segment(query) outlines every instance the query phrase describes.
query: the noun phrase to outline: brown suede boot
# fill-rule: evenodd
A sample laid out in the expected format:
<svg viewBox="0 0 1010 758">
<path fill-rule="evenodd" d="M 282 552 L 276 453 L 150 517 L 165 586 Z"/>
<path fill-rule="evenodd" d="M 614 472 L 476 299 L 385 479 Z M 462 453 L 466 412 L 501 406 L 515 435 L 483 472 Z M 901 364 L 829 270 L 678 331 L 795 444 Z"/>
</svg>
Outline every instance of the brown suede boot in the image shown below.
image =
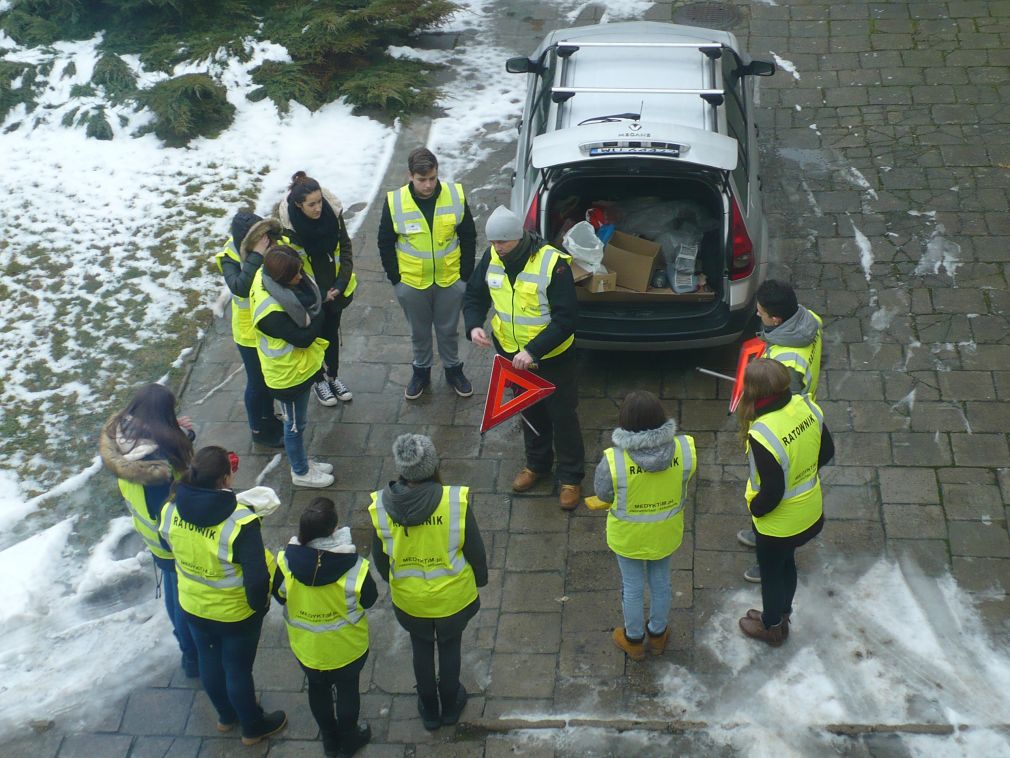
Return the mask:
<svg viewBox="0 0 1010 758">
<path fill-rule="evenodd" d="M 646 655 L 645 650 L 644 639 L 633 641 L 628 638 L 623 627 L 619 627 L 614 629 L 612 637 L 614 644 L 628 655 L 632 659 L 638 661 L 644 660 Z"/>
<path fill-rule="evenodd" d="M 518 493 L 525 492 L 532 488 L 541 477 L 540 473 L 532 471 L 531 469 L 524 467 L 515 477 L 512 484 L 513 491 Z"/>
<path fill-rule="evenodd" d="M 580 485 L 563 484 L 560 488 L 559 502 L 561 509 L 568 511 L 575 510 L 581 501 L 582 490 Z"/>
<path fill-rule="evenodd" d="M 782 622 L 769 628 L 766 628 L 760 618 L 754 619 L 748 616 L 745 616 L 739 619 L 739 625 L 744 634 L 749 637 L 765 642 L 774 648 L 782 645 L 784 641 L 783 628 L 785 624 Z"/>
<path fill-rule="evenodd" d="M 787 639 L 789 635 L 790 618 L 791 614 L 783 614 L 782 618 L 783 636 L 782 634 L 783 640 Z M 749 609 L 745 617 L 759 621 L 762 621 L 762 611 L 755 609 Z"/>
<path fill-rule="evenodd" d="M 669 624 L 666 629 L 658 635 L 653 635 L 647 628 L 647 636 L 649 651 L 654 656 L 662 655 L 667 644 L 670 632 Z"/>
</svg>

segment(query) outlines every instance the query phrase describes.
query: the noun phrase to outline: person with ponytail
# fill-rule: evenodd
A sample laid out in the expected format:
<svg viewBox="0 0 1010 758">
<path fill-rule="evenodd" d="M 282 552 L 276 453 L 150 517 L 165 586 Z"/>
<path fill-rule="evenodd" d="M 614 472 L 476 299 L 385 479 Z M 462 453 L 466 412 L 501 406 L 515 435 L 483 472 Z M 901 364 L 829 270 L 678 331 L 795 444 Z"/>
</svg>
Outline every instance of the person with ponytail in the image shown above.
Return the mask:
<svg viewBox="0 0 1010 758">
<path fill-rule="evenodd" d="M 745 496 L 756 534 L 756 553 L 761 577 L 762 611 L 750 608 L 738 623 L 745 635 L 777 648 L 788 638 L 797 578 L 795 550 L 818 535 L 824 526 L 823 503 L 819 470 L 834 457 L 834 444 L 819 407 L 809 396 L 791 393 L 789 370 L 774 359 L 760 358 L 752 361 L 745 370 L 742 399 L 737 410 L 741 441 L 748 456 L 750 467 Z"/>
<path fill-rule="evenodd" d="M 339 376 L 340 327 L 342 312 L 351 302 L 358 281 L 353 270 L 352 243 L 343 217 L 341 201 L 302 170 L 293 175 L 287 194 L 277 206 L 275 213 L 292 245 L 302 253 L 306 273 L 314 279 L 323 297 L 323 318 L 321 336 L 329 342 L 325 352 L 325 374 L 313 385 L 312 392 L 322 405 L 331 406 L 352 400 L 353 394 Z"/>
<path fill-rule="evenodd" d="M 264 616 L 269 608 L 271 555 L 264 548 L 258 515 L 237 501 L 230 484 L 238 461 L 221 447 L 209 446 L 198 450 L 186 472 L 181 476 L 161 513 L 160 534 L 175 556 L 179 580 L 179 601 L 197 648 L 201 682 L 218 715 L 218 732 L 227 732 L 240 724 L 243 745 L 253 745 L 282 730 L 288 722 L 284 711 L 265 713 L 258 703 L 252 673 Z"/>
<path fill-rule="evenodd" d="M 318 725 L 326 756 L 350 756 L 370 741 L 371 730 L 367 723 L 357 721 L 360 710 L 359 677 L 369 652 L 369 628 L 365 610 L 373 606 L 378 596 L 376 584 L 369 572 L 369 561 L 359 556 L 352 541 L 349 526 L 339 527 L 334 502 L 327 498 L 315 498 L 300 516 L 298 533 L 278 555 L 273 582 L 273 595 L 285 606 L 284 613 L 290 646 L 307 677 L 309 706 Z"/>
<path fill-rule="evenodd" d="M 256 272 L 250 291 L 250 299 L 253 312 L 252 322 L 258 336 L 257 349 L 265 381 L 273 398 L 281 403 L 284 419 L 283 441 L 291 468 L 291 480 L 297 486 L 320 488 L 333 484 L 332 465 L 309 460 L 306 454 L 304 440 L 311 387 L 320 380 L 327 340 L 319 336 L 323 321 L 321 293 L 312 278 L 303 274 L 302 260 L 294 249 L 279 244 L 267 251 L 262 268 Z"/>
<path fill-rule="evenodd" d="M 104 464 L 117 478 L 120 491 L 133 518 L 134 527 L 152 554 L 156 572 L 156 584 L 163 594 L 166 609 L 182 654 L 182 667 L 187 677 L 196 678 L 199 674 L 196 648 L 179 606 L 175 564 L 171 552 L 162 544 L 158 534 L 158 520 L 163 505 L 168 497 L 173 480 L 187 468 L 193 455 L 192 441 L 195 436 L 189 418 L 176 416 L 176 398 L 168 388 L 156 383 L 141 387 L 125 409 L 110 418 L 101 431 L 98 450 Z"/>
</svg>

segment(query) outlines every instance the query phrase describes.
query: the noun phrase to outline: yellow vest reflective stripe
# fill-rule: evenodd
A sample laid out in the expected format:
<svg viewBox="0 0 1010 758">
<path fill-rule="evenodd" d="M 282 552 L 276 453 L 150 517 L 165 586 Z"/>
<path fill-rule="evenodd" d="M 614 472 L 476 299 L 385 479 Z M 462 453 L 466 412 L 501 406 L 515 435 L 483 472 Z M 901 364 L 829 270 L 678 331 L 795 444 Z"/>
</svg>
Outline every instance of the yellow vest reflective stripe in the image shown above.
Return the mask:
<svg viewBox="0 0 1010 758">
<path fill-rule="evenodd" d="M 265 381 L 268 387 L 275 389 L 282 389 L 295 386 L 305 381 L 314 375 L 322 365 L 325 348 L 330 344 L 327 340 L 317 337 L 309 348 L 299 348 L 281 339 L 268 336 L 257 329 L 257 341 L 256 345 Z M 253 310 L 252 322 L 255 327 L 268 314 L 284 310 L 277 300 L 269 295 L 262 282 L 263 269 L 256 272 L 250 292 L 250 299 Z"/>
<path fill-rule="evenodd" d="M 434 284 L 440 287 L 448 287 L 460 279 L 460 256 L 459 241 L 456 230 L 463 219 L 465 207 L 465 195 L 462 185 L 440 182 L 440 190 L 435 202 L 432 229 L 411 193 L 409 184 L 387 193 L 387 202 L 397 239 L 395 245 L 400 276 L 403 283 L 416 289 L 423 289 Z"/>
<path fill-rule="evenodd" d="M 809 396 L 812 400 L 816 400 L 816 393 L 819 381 L 822 347 L 822 318 L 812 311 L 808 311 L 818 323 L 818 327 L 814 340 L 807 346 L 785 346 L 768 344 L 762 357 L 771 358 L 794 370 L 803 377 L 803 387 L 801 393 Z"/>
<path fill-rule="evenodd" d="M 310 259 L 304 248 L 296 244 L 286 237 L 281 239 L 280 244 L 287 245 L 297 252 L 302 261 L 304 271 L 315 280 L 315 273 Z M 349 296 L 356 290 L 358 283 L 356 273 L 352 271 L 348 284 L 342 296 Z M 333 252 L 335 275 L 339 276 L 340 266 L 340 244 L 338 240 L 337 245 Z"/>
<path fill-rule="evenodd" d="M 407 614 L 423 618 L 438 618 L 452 615 L 469 605 L 478 595 L 473 570 L 463 555 L 466 513 L 468 505 L 468 487 L 444 486 L 440 503 L 425 524 L 407 527 L 394 523 L 390 518 L 383 503 L 382 491 L 373 492 L 369 510 L 372 522 L 390 560 L 389 583 L 393 603 Z"/>
<path fill-rule="evenodd" d="M 287 563 L 284 550 L 277 555 L 277 564 L 284 578 L 278 593 L 287 600 L 283 612 L 291 648 L 298 660 L 305 666 L 320 670 L 330 670 L 342 667 L 357 659 L 369 649 L 368 622 L 360 602 L 361 590 L 368 573 L 368 561 L 358 557 L 356 564 L 334 583 L 320 586 L 305 585 L 293 576 Z"/>
<path fill-rule="evenodd" d="M 164 548 L 160 541 L 157 522 L 151 519 L 147 508 L 144 485 L 119 478 L 118 483 L 125 502 L 132 516 L 134 527 L 148 548 L 155 557 L 165 559 L 173 559 L 172 552 Z"/>
<path fill-rule="evenodd" d="M 642 471 L 625 450 L 618 448 L 609 448 L 604 452 L 610 468 L 615 500 L 608 513 L 607 528 L 607 545 L 617 554 L 628 558 L 655 560 L 666 557 L 679 548 L 683 538 L 684 524 L 683 511 L 689 482 L 696 469 L 696 457 L 694 439 L 686 434 L 674 437 L 674 448 L 670 466 L 661 472 Z"/>
<path fill-rule="evenodd" d="M 823 414 L 820 408 L 807 396 L 795 395 L 784 408 L 764 415 L 752 424 L 748 434 L 769 450 L 782 468 L 785 482 L 785 491 L 779 505 L 766 515 L 752 518 L 757 531 L 768 536 L 786 537 L 798 534 L 813 525 L 822 515 L 822 494 L 817 464 L 820 449 Z M 750 470 L 745 495 L 748 506 L 760 490 L 760 482 L 751 447 L 752 442 L 748 440 L 748 455 Z"/>
<path fill-rule="evenodd" d="M 231 293 L 231 323 L 233 340 L 240 345 L 248 347 L 254 347 L 256 343 L 256 337 L 252 322 L 249 298 L 244 298 Z M 223 258 L 229 258 L 241 266 L 242 262 L 239 254 L 235 249 L 233 239 L 229 238 L 224 248 L 216 254 L 215 259 L 219 272 L 223 272 Z"/>
<path fill-rule="evenodd" d="M 513 353 L 521 350 L 550 323 L 551 311 L 546 292 L 557 262 L 562 259 L 569 261 L 570 257 L 545 243 L 527 262 L 523 270 L 516 277 L 514 286 L 510 281 L 501 258 L 492 244 L 486 278 L 494 309 L 491 325 L 496 339 L 506 352 Z M 574 340 L 574 335 L 570 335 L 563 343 L 541 358 L 552 358 L 562 353 L 570 347 Z"/>
<path fill-rule="evenodd" d="M 226 622 L 240 621 L 254 614 L 246 599 L 243 583 L 241 566 L 233 562 L 233 545 L 243 526 L 258 518 L 253 511 L 239 504 L 228 518 L 216 525 L 200 527 L 187 522 L 178 514 L 175 500 L 168 502 L 162 510 L 160 532 L 172 549 L 176 564 L 180 606 L 189 613 L 207 619 Z"/>
</svg>

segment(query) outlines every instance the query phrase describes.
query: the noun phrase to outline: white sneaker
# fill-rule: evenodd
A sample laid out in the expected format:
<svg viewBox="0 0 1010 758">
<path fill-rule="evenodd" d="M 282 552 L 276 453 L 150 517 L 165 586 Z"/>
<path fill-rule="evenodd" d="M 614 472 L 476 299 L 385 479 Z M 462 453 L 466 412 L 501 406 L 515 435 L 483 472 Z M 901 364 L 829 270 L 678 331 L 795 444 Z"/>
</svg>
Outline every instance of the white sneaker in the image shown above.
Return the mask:
<svg viewBox="0 0 1010 758">
<path fill-rule="evenodd" d="M 334 483 L 334 477 L 330 474 L 326 473 L 314 468 L 310 465 L 309 469 L 304 475 L 298 475 L 292 469 L 291 474 L 292 483 L 296 486 L 315 488 L 323 488 L 328 487 Z"/>
<path fill-rule="evenodd" d="M 331 407 L 337 405 L 337 400 L 332 391 L 329 382 L 324 379 L 313 384 L 312 391 L 317 400 L 324 406 Z"/>
<path fill-rule="evenodd" d="M 332 392 L 339 401 L 346 402 L 350 401 L 354 398 L 352 393 L 339 377 L 329 377 L 328 380 Z"/>
<path fill-rule="evenodd" d="M 310 468 L 326 474 L 331 474 L 333 470 L 333 465 L 328 463 L 310 459 L 309 464 Z"/>
</svg>

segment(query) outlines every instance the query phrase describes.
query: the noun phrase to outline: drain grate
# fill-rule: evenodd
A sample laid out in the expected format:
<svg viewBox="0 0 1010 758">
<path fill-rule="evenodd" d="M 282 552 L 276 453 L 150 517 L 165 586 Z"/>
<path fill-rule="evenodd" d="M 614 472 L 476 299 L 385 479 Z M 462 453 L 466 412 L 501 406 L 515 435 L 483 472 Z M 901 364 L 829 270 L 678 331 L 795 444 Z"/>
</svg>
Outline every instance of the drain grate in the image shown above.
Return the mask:
<svg viewBox="0 0 1010 758">
<path fill-rule="evenodd" d="M 674 12 L 673 19 L 675 23 L 687 25 L 711 28 L 722 30 L 729 30 L 736 25 L 740 18 L 738 10 L 734 7 L 723 3 L 713 2 L 702 2 L 688 5 L 679 8 Z"/>
</svg>

